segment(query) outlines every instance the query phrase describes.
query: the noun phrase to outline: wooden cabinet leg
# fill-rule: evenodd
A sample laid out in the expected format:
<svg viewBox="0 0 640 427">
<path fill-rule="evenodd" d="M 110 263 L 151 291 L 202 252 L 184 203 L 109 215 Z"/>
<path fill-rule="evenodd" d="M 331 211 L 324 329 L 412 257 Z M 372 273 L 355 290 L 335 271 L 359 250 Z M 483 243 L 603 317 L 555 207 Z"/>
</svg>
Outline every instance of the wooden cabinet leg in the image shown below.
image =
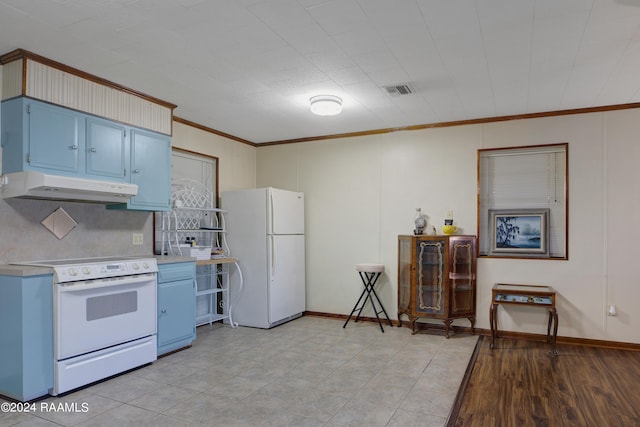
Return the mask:
<svg viewBox="0 0 640 427">
<path fill-rule="evenodd" d="M 490 319 L 491 339 L 490 348 L 493 349 L 495 348 L 495 339 L 497 334 L 496 329 L 497 329 L 496 314 L 497 304 L 491 304 L 490 311 Z"/>
<path fill-rule="evenodd" d="M 444 320 L 445 328 L 445 335 L 448 340 L 449 337 L 449 332 L 450 326 L 452 322 L 452 320 Z"/>
<path fill-rule="evenodd" d="M 552 313 L 554 326 L 553 328 L 552 345 L 553 350 L 552 351 L 553 356 L 557 356 L 558 355 L 557 346 L 557 338 L 558 320 L 558 316 L 556 308 L 554 306 L 554 308 L 550 310 L 550 316 Z"/>
</svg>

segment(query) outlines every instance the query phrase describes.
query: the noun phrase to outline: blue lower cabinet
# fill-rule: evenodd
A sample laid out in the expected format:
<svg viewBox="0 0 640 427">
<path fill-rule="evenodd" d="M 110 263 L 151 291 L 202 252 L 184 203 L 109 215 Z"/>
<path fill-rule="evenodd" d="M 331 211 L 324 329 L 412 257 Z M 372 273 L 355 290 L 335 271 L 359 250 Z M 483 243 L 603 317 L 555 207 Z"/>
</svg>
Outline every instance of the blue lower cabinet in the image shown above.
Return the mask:
<svg viewBox="0 0 640 427">
<path fill-rule="evenodd" d="M 157 325 L 158 356 L 190 345 L 195 338 L 195 262 L 180 263 L 162 264 L 158 265 L 158 290 L 157 299 L 158 303 L 157 314 L 158 318 Z"/>
<path fill-rule="evenodd" d="M 33 276 L 0 276 L 0 394 L 21 401 L 28 401 L 48 394 L 53 387 L 53 333 L 52 320 L 53 316 L 52 287 L 52 274 Z"/>
</svg>

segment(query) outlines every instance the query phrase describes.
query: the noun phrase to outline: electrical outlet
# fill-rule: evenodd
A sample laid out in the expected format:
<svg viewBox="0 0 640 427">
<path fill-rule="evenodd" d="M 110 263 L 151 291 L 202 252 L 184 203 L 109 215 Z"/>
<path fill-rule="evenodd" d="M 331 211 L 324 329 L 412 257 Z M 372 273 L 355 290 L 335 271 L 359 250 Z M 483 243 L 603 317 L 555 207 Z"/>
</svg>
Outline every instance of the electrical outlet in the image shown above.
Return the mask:
<svg viewBox="0 0 640 427">
<path fill-rule="evenodd" d="M 617 310 L 615 305 L 611 304 L 609 305 L 608 306 L 607 315 L 610 316 L 616 316 L 617 314 Z"/>
<path fill-rule="evenodd" d="M 143 245 L 143 236 L 145 236 L 141 233 L 133 233 L 133 239 L 132 244 L 135 245 Z"/>
</svg>

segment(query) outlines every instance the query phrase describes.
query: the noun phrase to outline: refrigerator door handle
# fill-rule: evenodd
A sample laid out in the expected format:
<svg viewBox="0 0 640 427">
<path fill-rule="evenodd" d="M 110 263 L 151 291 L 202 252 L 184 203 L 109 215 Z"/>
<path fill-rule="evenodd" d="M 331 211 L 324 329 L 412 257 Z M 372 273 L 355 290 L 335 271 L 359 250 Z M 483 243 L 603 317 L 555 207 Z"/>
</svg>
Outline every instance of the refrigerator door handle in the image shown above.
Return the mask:
<svg viewBox="0 0 640 427">
<path fill-rule="evenodd" d="M 273 195 L 272 191 L 268 190 L 269 198 L 269 203 L 268 201 L 269 207 L 268 206 L 269 212 L 269 218 L 270 226 L 268 232 L 270 234 L 274 234 L 274 210 Z"/>
<path fill-rule="evenodd" d="M 270 247 L 271 261 L 271 278 L 272 280 L 274 276 L 275 278 L 275 264 L 276 266 L 275 253 L 274 240 L 273 236 L 274 235 L 270 236 L 270 243 L 271 249 Z"/>
</svg>

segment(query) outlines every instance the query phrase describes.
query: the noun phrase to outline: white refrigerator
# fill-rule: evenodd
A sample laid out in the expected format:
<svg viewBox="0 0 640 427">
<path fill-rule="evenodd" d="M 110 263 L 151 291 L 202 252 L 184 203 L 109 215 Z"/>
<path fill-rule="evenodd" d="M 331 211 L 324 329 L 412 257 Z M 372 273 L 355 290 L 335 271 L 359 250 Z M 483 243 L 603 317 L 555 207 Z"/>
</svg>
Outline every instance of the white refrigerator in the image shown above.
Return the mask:
<svg viewBox="0 0 640 427">
<path fill-rule="evenodd" d="M 240 292 L 237 286 L 232 286 L 238 281 L 231 279 L 230 294 L 233 321 L 242 326 L 265 328 L 273 327 L 302 315 L 306 306 L 305 279 L 304 197 L 303 193 L 271 188 L 264 188 L 222 192 L 221 207 L 225 210 L 226 238 L 232 257 L 237 257 L 244 283 Z"/>
</svg>

